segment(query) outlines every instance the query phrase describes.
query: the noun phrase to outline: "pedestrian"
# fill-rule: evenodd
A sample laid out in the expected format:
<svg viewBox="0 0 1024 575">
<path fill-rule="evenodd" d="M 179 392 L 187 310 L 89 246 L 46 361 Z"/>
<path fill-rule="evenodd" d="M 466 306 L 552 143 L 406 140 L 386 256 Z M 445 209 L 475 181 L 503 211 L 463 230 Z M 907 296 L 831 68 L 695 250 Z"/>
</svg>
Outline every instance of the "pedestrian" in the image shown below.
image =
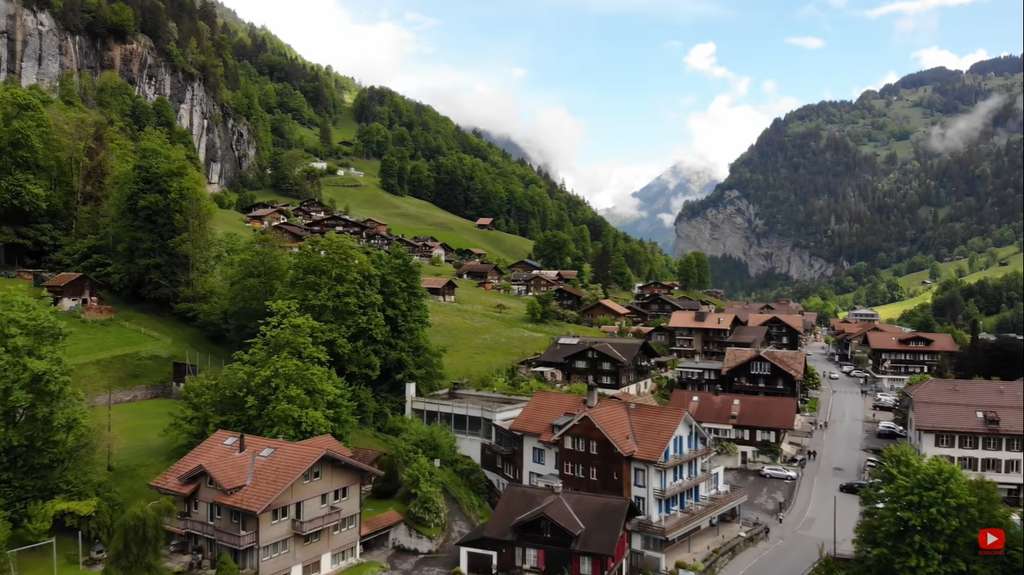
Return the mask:
<svg viewBox="0 0 1024 575">
<path fill-rule="evenodd" d="M 825 430 L 826 429 L 828 429 L 828 423 L 827 419 L 824 423 Z"/>
<path fill-rule="evenodd" d="M 808 455 L 809 459 L 813 460 L 814 458 L 814 450 L 810 450 L 808 453 Z"/>
<path fill-rule="evenodd" d="M 768 539 L 770 536 L 770 527 L 768 526 L 766 526 L 765 534 L 765 538 Z"/>
<path fill-rule="evenodd" d="M 782 524 L 783 522 L 783 513 L 780 512 L 777 517 L 778 519 L 779 524 Z"/>
</svg>

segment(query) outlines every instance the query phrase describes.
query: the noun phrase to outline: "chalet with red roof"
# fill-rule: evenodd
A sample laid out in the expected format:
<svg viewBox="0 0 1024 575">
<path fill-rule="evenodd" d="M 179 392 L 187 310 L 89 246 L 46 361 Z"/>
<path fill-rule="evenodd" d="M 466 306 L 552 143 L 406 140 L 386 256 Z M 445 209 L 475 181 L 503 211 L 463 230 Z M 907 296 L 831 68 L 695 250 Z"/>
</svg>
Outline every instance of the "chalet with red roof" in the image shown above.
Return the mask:
<svg viewBox="0 0 1024 575">
<path fill-rule="evenodd" d="M 767 344 L 778 349 L 796 350 L 800 348 L 801 342 L 801 337 L 804 332 L 804 320 L 802 315 L 794 314 L 778 314 L 774 313 L 768 314 L 750 313 L 745 324 L 752 326 L 763 326 L 768 328 L 767 338 Z"/>
<path fill-rule="evenodd" d="M 191 551 L 201 551 L 214 561 L 221 553 L 229 554 L 243 570 L 259 574 L 300 573 L 331 573 L 360 559 L 360 487 L 368 475 L 381 475 L 380 471 L 355 459 L 351 451 L 330 435 L 323 435 L 297 442 L 273 439 L 218 430 L 149 483 L 160 494 L 172 497 L 178 510 L 175 516 L 166 520 L 165 527 L 175 538 L 186 541 Z"/>
<path fill-rule="evenodd" d="M 475 225 L 477 229 L 490 230 L 495 230 L 494 219 L 489 217 L 482 217 L 475 220 Z"/>
<path fill-rule="evenodd" d="M 455 302 L 455 294 L 458 286 L 455 281 L 450 278 L 436 277 L 423 277 L 421 280 L 421 285 L 435 300 L 443 302 Z"/>
<path fill-rule="evenodd" d="M 909 332 L 895 333 L 880 331 L 866 332 L 866 343 L 873 371 L 881 375 L 908 376 L 921 373 L 935 373 L 947 370 L 959 348 L 951 335 L 943 333 Z"/>
<path fill-rule="evenodd" d="M 610 299 L 602 299 L 585 307 L 579 311 L 580 319 L 592 325 L 598 325 L 612 323 L 617 323 L 625 319 L 630 316 L 632 312 L 627 308 Z"/>
<path fill-rule="evenodd" d="M 734 314 L 702 311 L 686 310 L 673 312 L 668 321 L 662 328 L 652 333 L 652 338 L 671 349 L 675 355 L 682 358 L 705 359 L 721 359 L 725 353 L 726 341 L 739 323 Z"/>
<path fill-rule="evenodd" d="M 781 396 L 795 398 L 799 397 L 806 367 L 806 355 L 801 351 L 770 349 L 727 348 L 722 364 L 722 373 L 720 383 L 714 384 L 726 392 L 758 395 Z"/>
<path fill-rule="evenodd" d="M 83 307 L 99 301 L 95 282 L 85 274 L 74 272 L 63 272 L 55 275 L 46 281 L 42 285 L 50 297 L 54 306 L 64 311 L 79 307 Z"/>
</svg>

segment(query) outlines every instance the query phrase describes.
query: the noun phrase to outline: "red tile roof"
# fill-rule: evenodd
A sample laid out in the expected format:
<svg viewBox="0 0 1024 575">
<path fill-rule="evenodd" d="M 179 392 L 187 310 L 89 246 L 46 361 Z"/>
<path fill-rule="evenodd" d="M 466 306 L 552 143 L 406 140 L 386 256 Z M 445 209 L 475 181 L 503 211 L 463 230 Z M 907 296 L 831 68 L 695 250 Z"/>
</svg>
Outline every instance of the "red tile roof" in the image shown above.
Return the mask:
<svg viewBox="0 0 1024 575">
<path fill-rule="evenodd" d="M 798 332 L 803 332 L 804 323 L 802 315 L 790 314 L 760 314 L 752 313 L 748 315 L 747 325 L 758 326 L 765 324 L 775 317 Z"/>
<path fill-rule="evenodd" d="M 896 333 L 905 333 L 901 327 L 895 325 L 883 323 L 862 322 L 851 324 L 841 324 L 839 331 L 835 338 L 841 340 L 857 338 L 866 333 L 874 331 Z"/>
<path fill-rule="evenodd" d="M 730 330 L 736 316 L 731 313 L 701 312 L 699 311 L 680 310 L 672 313 L 667 326 L 671 328 L 721 329 L 724 330 Z"/>
<path fill-rule="evenodd" d="M 207 473 L 225 490 L 236 490 L 229 493 L 223 491 L 215 501 L 228 507 L 261 514 L 280 494 L 315 463 L 325 458 L 331 459 L 369 473 L 380 474 L 379 470 L 354 460 L 351 451 L 331 436 L 324 435 L 297 442 L 245 435 L 245 452 L 239 452 L 239 437 L 237 433 L 225 430 L 218 430 L 150 482 L 150 486 L 161 492 L 186 496 L 198 489 L 198 476 Z M 259 456 L 266 449 L 273 450 L 268 456 Z M 230 438 L 236 438 L 231 445 L 223 443 Z"/>
<path fill-rule="evenodd" d="M 63 272 L 57 274 L 42 284 L 42 287 L 61 287 L 77 279 L 83 275 L 81 273 L 69 272 Z"/>
<path fill-rule="evenodd" d="M 574 415 L 585 409 L 585 398 L 581 396 L 552 391 L 537 391 L 510 426 L 511 431 L 538 436 L 540 441 L 547 442 L 551 440 L 554 434 L 552 427 L 552 422 L 559 417 L 565 415 Z"/>
<path fill-rule="evenodd" d="M 393 509 L 389 510 L 361 521 L 360 530 L 360 538 L 374 533 L 394 526 L 404 521 L 404 515 Z"/>
<path fill-rule="evenodd" d="M 931 379 L 906 389 L 911 398 L 911 417 L 915 428 L 924 430 L 973 432 L 980 433 L 1021 435 L 1024 431 L 1024 381 L 951 380 L 943 379 Z"/>
<path fill-rule="evenodd" d="M 685 408 L 695 420 L 702 424 L 709 423 L 771 429 L 794 429 L 794 421 L 797 410 L 797 399 L 790 397 L 759 396 L 740 394 L 716 394 L 709 392 L 681 390 L 676 389 L 672 394 L 669 405 Z M 736 418 L 731 417 L 735 410 Z"/>
<path fill-rule="evenodd" d="M 581 417 L 589 418 L 613 444 L 619 452 L 625 456 L 647 461 L 656 461 L 660 460 L 673 435 L 687 413 L 683 407 L 654 405 L 625 401 L 604 401 L 583 413 Z"/>
<path fill-rule="evenodd" d="M 602 299 L 586 307 L 580 311 L 581 314 L 595 307 L 601 306 L 607 309 L 616 315 L 623 316 L 630 314 L 630 310 L 610 299 Z"/>
<path fill-rule="evenodd" d="M 922 351 L 955 352 L 960 349 L 950 334 L 942 333 L 914 332 L 899 333 L 880 332 L 867 332 L 867 345 L 873 350 L 902 351 Z M 920 346 L 910 345 L 911 340 L 922 339 L 926 340 L 926 345 Z"/>
<path fill-rule="evenodd" d="M 475 221 L 476 225 L 491 225 L 493 222 L 493 218 L 485 217 L 481 217 L 483 218 L 479 218 Z"/>
<path fill-rule="evenodd" d="M 423 277 L 421 280 L 421 287 L 428 289 L 441 289 L 450 283 L 454 284 L 455 283 L 451 278 L 435 277 Z"/>
<path fill-rule="evenodd" d="M 801 351 L 767 349 L 769 350 L 761 350 L 745 348 L 735 348 L 731 347 L 727 349 L 723 360 L 722 373 L 726 373 L 755 358 L 762 357 L 785 371 L 798 380 L 803 380 L 806 363 L 806 355 Z"/>
</svg>

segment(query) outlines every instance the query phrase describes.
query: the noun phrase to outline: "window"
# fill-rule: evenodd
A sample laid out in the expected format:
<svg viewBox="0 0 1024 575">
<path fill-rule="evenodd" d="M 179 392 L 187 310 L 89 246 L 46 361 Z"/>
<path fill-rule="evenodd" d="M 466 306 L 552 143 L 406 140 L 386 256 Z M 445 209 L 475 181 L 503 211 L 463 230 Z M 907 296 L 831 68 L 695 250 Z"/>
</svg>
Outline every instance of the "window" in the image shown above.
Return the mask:
<svg viewBox="0 0 1024 575">
<path fill-rule="evenodd" d="M 593 480 L 597 480 L 597 468 L 594 466 L 590 466 L 590 479 Z"/>
<path fill-rule="evenodd" d="M 997 451 L 1002 450 L 1002 443 L 1003 445 L 1002 437 L 996 436 L 984 436 L 982 439 L 982 449 L 990 451 Z"/>
<path fill-rule="evenodd" d="M 230 513 L 230 521 L 234 524 L 238 524 L 240 521 L 240 512 L 238 511 L 232 510 Z"/>
<path fill-rule="evenodd" d="M 303 502 L 296 502 L 294 505 L 294 513 L 293 515 L 295 519 L 301 521 L 303 518 Z"/>
<path fill-rule="evenodd" d="M 585 477 L 584 470 L 584 466 L 581 464 L 575 464 L 575 474 L 576 476 L 581 478 Z"/>
<path fill-rule="evenodd" d="M 646 501 L 643 497 L 639 496 L 634 496 L 634 503 L 642 516 L 646 513 L 645 507 Z"/>
<path fill-rule="evenodd" d="M 304 536 L 304 544 L 308 545 L 312 543 L 320 541 L 321 535 L 321 530 L 317 530 L 308 534 Z"/>
<path fill-rule="evenodd" d="M 962 470 L 977 471 L 978 469 L 978 458 L 969 456 L 965 456 L 963 457 L 958 457 L 958 462 L 959 466 Z"/>
<path fill-rule="evenodd" d="M 206 486 L 212 488 L 216 487 L 215 486 L 214 482 L 211 476 L 207 475 L 206 478 Z"/>
<path fill-rule="evenodd" d="M 577 451 L 586 452 L 587 440 L 582 437 L 577 437 L 576 440 L 575 448 Z"/>
<path fill-rule="evenodd" d="M 634 486 L 641 487 L 646 487 L 646 470 L 638 468 L 634 468 Z"/>
<path fill-rule="evenodd" d="M 612 370 L 613 368 L 612 363 L 608 361 L 602 361 L 599 367 L 603 370 Z"/>
<path fill-rule="evenodd" d="M 321 507 L 325 507 L 328 505 L 329 495 L 326 493 L 320 495 L 320 505 Z"/>
<path fill-rule="evenodd" d="M 951 448 L 955 447 L 955 435 L 947 433 L 936 433 L 935 436 L 935 447 L 944 448 Z"/>
<path fill-rule="evenodd" d="M 353 514 L 346 517 L 341 518 L 339 524 L 341 527 L 341 531 L 346 531 L 355 528 L 357 525 L 357 514 Z"/>
<path fill-rule="evenodd" d="M 598 378 L 598 382 L 601 384 L 608 385 L 614 384 L 614 378 L 611 376 L 605 375 L 603 375 Z"/>
<path fill-rule="evenodd" d="M 1011 452 L 1022 452 L 1022 443 L 1024 443 L 1024 439 L 1020 437 L 1007 437 L 1005 449 Z"/>
<path fill-rule="evenodd" d="M 340 533 L 341 531 L 341 522 L 334 524 L 332 527 L 331 533 L 335 535 Z"/>
<path fill-rule="evenodd" d="M 355 546 L 347 549 L 332 552 L 331 561 L 331 567 L 336 568 L 342 564 L 355 558 Z"/>
<path fill-rule="evenodd" d="M 322 476 L 322 469 L 321 464 L 317 463 L 312 468 L 312 480 L 315 481 L 320 480 Z"/>
<path fill-rule="evenodd" d="M 570 451 L 573 447 L 573 440 L 571 436 L 567 435 L 564 438 L 564 448 L 566 449 L 570 449 Z"/>
<path fill-rule="evenodd" d="M 589 444 L 590 446 L 590 453 L 593 454 L 597 454 L 598 452 L 598 444 L 596 440 L 590 440 Z"/>
<path fill-rule="evenodd" d="M 215 517 L 219 516 L 219 511 L 216 510 L 217 505 L 212 503 L 207 503 L 207 519 L 209 523 L 213 523 L 215 518 Z"/>
<path fill-rule="evenodd" d="M 592 561 L 590 557 L 582 554 L 579 558 L 579 575 L 593 575 L 592 565 Z"/>
<path fill-rule="evenodd" d="M 750 365 L 750 373 L 754 374 L 765 375 L 771 375 L 771 367 L 769 362 L 765 361 L 752 361 Z"/>
<path fill-rule="evenodd" d="M 525 566 L 532 568 L 539 567 L 538 556 L 538 550 L 531 548 L 525 548 Z"/>
<path fill-rule="evenodd" d="M 192 502 L 192 509 L 194 512 L 198 512 L 200 507 L 200 502 L 198 498 L 194 498 Z"/>
<path fill-rule="evenodd" d="M 573 367 L 583 369 L 587 368 L 588 364 L 586 360 L 578 360 L 580 359 L 573 361 Z"/>
<path fill-rule="evenodd" d="M 283 554 L 288 553 L 289 549 L 289 539 L 286 538 L 261 547 L 261 560 L 265 561 Z"/>
<path fill-rule="evenodd" d="M 566 475 L 571 475 L 572 473 L 572 465 L 569 461 L 564 461 L 563 466 L 563 473 Z"/>
<path fill-rule="evenodd" d="M 1004 468 L 1003 472 L 1009 474 L 1021 474 L 1021 460 L 1017 459 L 1009 459 L 1004 461 Z"/>
<path fill-rule="evenodd" d="M 533 447 L 532 452 L 532 457 L 533 463 L 540 465 L 545 465 L 545 451 L 541 448 L 537 447 Z"/>
<path fill-rule="evenodd" d="M 302 575 L 320 575 L 320 561 L 318 560 L 314 562 L 303 566 L 302 571 Z"/>
<path fill-rule="evenodd" d="M 978 437 L 971 435 L 959 435 L 959 449 L 978 449 Z"/>
<path fill-rule="evenodd" d="M 983 472 L 1002 473 L 1002 460 L 995 458 L 982 458 L 980 470 Z"/>
</svg>

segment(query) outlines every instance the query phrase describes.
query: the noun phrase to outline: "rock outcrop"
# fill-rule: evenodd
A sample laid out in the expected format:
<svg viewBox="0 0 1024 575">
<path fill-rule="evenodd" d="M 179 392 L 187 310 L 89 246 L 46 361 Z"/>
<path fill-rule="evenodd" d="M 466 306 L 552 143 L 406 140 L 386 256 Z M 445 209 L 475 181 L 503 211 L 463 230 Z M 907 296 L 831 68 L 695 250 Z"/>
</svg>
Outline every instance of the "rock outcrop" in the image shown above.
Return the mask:
<svg viewBox="0 0 1024 575">
<path fill-rule="evenodd" d="M 701 251 L 710 256 L 730 256 L 746 263 L 751 277 L 770 272 L 780 273 L 799 280 L 815 279 L 830 275 L 836 270 L 836 266 L 795 245 L 789 240 L 765 232 L 754 207 L 737 190 L 726 191 L 723 201 L 694 217 L 686 217 L 681 212 L 675 223 L 675 253 L 679 254 L 694 250 Z"/>
<path fill-rule="evenodd" d="M 244 120 L 234 118 L 207 92 L 203 82 L 186 76 L 161 57 L 147 37 L 141 36 L 123 43 L 70 33 L 62 28 L 48 12 L 25 8 L 15 0 L 0 0 L 0 82 L 16 77 L 22 86 L 37 84 L 47 89 L 55 91 L 64 73 L 97 75 L 106 70 L 114 70 L 142 96 L 151 101 L 161 96 L 167 98 L 175 108 L 179 125 L 190 132 L 210 188 L 215 190 L 234 181 L 255 163 L 256 147 L 252 131 Z"/>
</svg>

